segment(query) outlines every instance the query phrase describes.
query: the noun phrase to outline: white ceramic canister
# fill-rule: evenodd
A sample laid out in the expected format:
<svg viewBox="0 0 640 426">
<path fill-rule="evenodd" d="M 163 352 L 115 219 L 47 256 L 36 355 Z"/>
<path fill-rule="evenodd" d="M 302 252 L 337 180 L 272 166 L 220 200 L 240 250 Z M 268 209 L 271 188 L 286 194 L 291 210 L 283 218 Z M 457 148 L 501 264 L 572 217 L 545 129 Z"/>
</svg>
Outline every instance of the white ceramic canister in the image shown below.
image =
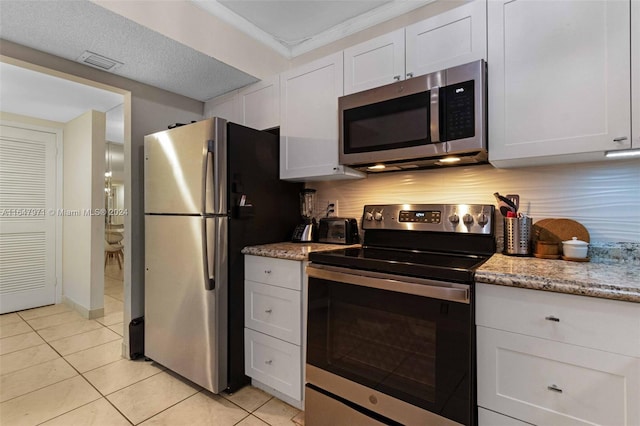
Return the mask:
<svg viewBox="0 0 640 426">
<path fill-rule="evenodd" d="M 563 256 L 571 258 L 586 258 L 589 244 L 584 241 L 578 240 L 577 237 L 573 237 L 571 240 L 563 241 Z"/>
</svg>

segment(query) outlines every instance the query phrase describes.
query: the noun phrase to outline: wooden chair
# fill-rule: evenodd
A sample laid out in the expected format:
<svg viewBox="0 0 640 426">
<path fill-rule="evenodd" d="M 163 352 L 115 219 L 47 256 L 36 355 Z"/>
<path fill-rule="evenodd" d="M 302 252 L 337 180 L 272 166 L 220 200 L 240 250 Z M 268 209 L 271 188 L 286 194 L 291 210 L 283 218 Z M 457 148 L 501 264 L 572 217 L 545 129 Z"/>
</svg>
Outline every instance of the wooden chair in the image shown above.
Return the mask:
<svg viewBox="0 0 640 426">
<path fill-rule="evenodd" d="M 120 269 L 122 269 L 122 262 L 124 261 L 123 250 L 124 247 L 121 243 L 123 239 L 123 235 L 121 232 L 107 231 L 105 233 L 105 269 L 110 258 L 115 258 L 117 261 Z"/>
</svg>

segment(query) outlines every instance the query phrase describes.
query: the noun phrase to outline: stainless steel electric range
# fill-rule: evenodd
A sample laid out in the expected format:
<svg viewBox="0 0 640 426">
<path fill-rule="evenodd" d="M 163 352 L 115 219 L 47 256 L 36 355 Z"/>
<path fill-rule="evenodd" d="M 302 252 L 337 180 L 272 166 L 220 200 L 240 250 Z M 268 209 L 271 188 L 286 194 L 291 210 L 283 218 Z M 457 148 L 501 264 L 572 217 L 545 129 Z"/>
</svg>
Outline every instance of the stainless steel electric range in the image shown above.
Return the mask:
<svg viewBox="0 0 640 426">
<path fill-rule="evenodd" d="M 476 425 L 475 332 L 473 299 L 475 270 L 495 252 L 494 206 L 458 204 L 365 205 L 362 220 L 364 239 L 362 248 L 349 248 L 310 254 L 307 272 L 309 277 L 305 406 L 305 421 L 308 426 L 348 424 Z"/>
</svg>

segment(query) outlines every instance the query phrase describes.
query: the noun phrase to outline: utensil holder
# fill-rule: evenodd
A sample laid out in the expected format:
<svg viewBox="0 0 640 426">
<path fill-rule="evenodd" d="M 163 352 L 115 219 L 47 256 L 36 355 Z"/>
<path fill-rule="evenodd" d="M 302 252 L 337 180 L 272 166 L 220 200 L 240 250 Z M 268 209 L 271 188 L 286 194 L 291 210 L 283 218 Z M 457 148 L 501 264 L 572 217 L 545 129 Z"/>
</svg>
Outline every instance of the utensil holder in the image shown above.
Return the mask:
<svg viewBox="0 0 640 426">
<path fill-rule="evenodd" d="M 503 253 L 507 255 L 522 256 L 529 256 L 531 253 L 531 238 L 532 218 L 524 216 L 523 217 L 511 218 L 504 218 L 504 249 Z"/>
</svg>

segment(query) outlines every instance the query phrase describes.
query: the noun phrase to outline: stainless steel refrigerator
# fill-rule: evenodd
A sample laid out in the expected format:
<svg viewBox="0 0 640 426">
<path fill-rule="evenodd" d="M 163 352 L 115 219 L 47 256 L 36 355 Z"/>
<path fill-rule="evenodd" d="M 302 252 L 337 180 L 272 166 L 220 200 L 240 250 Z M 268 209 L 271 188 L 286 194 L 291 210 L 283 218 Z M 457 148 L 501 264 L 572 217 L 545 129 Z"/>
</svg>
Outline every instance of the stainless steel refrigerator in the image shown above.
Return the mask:
<svg viewBox="0 0 640 426">
<path fill-rule="evenodd" d="M 198 122 L 145 136 L 144 145 L 145 209 L 145 356 L 216 394 L 224 390 L 234 391 L 249 382 L 244 373 L 243 325 L 244 317 L 244 276 L 242 248 L 246 246 L 287 240 L 299 219 L 298 194 L 302 185 L 279 181 L 279 144 L 277 135 L 251 129 L 215 117 Z"/>
</svg>

